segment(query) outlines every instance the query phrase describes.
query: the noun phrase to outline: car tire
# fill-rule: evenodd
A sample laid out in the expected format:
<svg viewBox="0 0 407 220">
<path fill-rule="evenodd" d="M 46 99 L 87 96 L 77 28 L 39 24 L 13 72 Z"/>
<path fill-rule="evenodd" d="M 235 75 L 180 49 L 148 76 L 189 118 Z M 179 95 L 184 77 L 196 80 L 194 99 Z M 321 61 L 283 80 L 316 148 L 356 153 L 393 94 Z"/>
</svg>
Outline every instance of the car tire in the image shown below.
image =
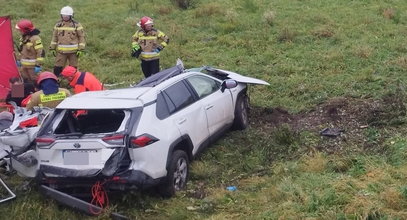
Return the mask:
<svg viewBox="0 0 407 220">
<path fill-rule="evenodd" d="M 170 164 L 169 164 L 167 176 L 164 183 L 160 185 L 158 189 L 160 194 L 164 197 L 170 197 L 174 196 L 176 192 L 185 189 L 188 178 L 189 172 L 189 160 L 187 155 L 185 151 L 179 150 L 175 150 L 172 155 Z"/>
<path fill-rule="evenodd" d="M 233 129 L 236 130 L 243 130 L 247 128 L 249 123 L 248 112 L 249 114 L 249 102 L 248 97 L 246 94 L 242 94 L 238 96 L 236 103 L 235 112 L 235 116 L 233 124 Z"/>
</svg>

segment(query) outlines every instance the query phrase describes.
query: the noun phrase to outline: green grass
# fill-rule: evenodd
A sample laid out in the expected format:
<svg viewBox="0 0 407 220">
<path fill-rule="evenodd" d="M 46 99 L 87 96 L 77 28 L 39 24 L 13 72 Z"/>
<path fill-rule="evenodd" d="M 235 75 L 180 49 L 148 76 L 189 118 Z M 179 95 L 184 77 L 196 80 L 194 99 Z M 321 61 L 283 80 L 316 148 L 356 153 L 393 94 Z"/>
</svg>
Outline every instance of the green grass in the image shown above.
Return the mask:
<svg viewBox="0 0 407 220">
<path fill-rule="evenodd" d="M 316 146 L 324 146 L 328 142 L 309 131 L 295 132 L 286 125 L 271 131 L 253 127 L 243 132 L 230 132 L 192 164 L 191 180 L 186 191 L 171 199 L 164 199 L 148 193 L 131 192 L 112 198 L 112 208 L 107 212 L 116 211 L 127 215 L 134 219 L 407 219 L 407 191 L 405 110 L 399 104 L 405 102 L 404 92 L 406 79 L 407 61 L 405 41 L 407 14 L 407 2 L 402 0 L 383 1 L 379 0 L 272 0 L 223 0 L 219 1 L 197 0 L 186 10 L 178 8 L 169 0 L 142 0 L 94 1 L 0 0 L 0 15 L 11 15 L 13 23 L 22 18 L 31 19 L 40 30 L 45 47 L 49 45 L 53 26 L 59 18 L 59 9 L 68 4 L 75 9 L 75 18 L 84 26 L 87 40 L 87 55 L 80 59 L 79 70 L 94 72 L 106 84 L 118 84 L 113 87 L 125 87 L 142 79 L 142 73 L 138 61 L 130 57 L 131 37 L 136 29 L 136 19 L 146 15 L 155 18 L 156 27 L 170 36 L 170 44 L 162 53 L 161 68 L 173 66 L 177 58 L 181 58 L 187 68 L 208 65 L 230 70 L 249 76 L 257 77 L 270 82 L 270 86 L 250 87 L 252 105 L 270 108 L 280 106 L 294 113 L 304 112 L 333 97 L 344 97 L 385 99 L 389 101 L 388 109 L 381 109 L 376 118 L 369 118 L 372 126 L 359 132 L 365 140 L 363 147 L 357 143 L 349 143 L 342 153 L 328 154 L 316 152 Z M 65 208 L 40 195 L 35 188 L 28 192 L 16 189 L 22 182 L 21 178 L 14 177 L 6 180 L 17 193 L 17 199 L 0 205 L 0 213 L 10 219 L 84 219 L 91 218 Z M 51 54 L 46 53 L 45 70 L 52 70 L 54 60 Z M 225 186 L 236 185 L 238 190 L 234 192 L 225 191 Z M 108 219 L 107 213 L 99 219 Z"/>
</svg>

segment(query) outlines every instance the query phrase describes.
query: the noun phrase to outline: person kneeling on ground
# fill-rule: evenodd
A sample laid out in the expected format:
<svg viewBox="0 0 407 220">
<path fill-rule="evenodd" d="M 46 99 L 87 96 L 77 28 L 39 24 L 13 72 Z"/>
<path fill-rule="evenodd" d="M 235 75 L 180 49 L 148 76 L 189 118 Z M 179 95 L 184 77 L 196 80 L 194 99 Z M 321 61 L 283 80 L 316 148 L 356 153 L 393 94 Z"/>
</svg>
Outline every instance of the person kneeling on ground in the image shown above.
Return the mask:
<svg viewBox="0 0 407 220">
<path fill-rule="evenodd" d="M 43 72 L 38 76 L 37 85 L 40 90 L 32 94 L 30 99 L 27 104 L 27 109 L 32 110 L 34 106 L 54 108 L 67 97 L 70 96 L 70 92 L 64 88 L 59 88 L 58 79 L 54 73 L 48 72 Z"/>
<path fill-rule="evenodd" d="M 91 73 L 89 72 L 79 72 L 75 67 L 71 66 L 68 66 L 63 69 L 62 73 L 61 73 L 64 78 L 68 80 L 70 84 L 69 85 L 74 88 L 74 93 L 77 94 L 86 91 L 95 91 L 104 90 L 102 83 Z"/>
</svg>

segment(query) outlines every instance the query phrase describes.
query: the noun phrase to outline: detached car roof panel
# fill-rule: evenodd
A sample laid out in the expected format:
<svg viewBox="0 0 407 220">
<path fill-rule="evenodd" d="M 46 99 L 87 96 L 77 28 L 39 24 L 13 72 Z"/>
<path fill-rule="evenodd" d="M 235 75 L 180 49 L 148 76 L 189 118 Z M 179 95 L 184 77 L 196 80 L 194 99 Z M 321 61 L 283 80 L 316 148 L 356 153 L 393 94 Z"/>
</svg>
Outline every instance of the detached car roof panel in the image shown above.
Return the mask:
<svg viewBox="0 0 407 220">
<path fill-rule="evenodd" d="M 73 96 L 67 98 L 58 105 L 56 109 L 113 109 L 122 109 L 138 107 L 143 105 L 143 101 L 138 99 L 142 95 L 146 92 L 152 88 L 147 87 L 142 88 L 132 88 L 109 90 L 99 91 L 85 92 L 77 94 Z"/>
</svg>

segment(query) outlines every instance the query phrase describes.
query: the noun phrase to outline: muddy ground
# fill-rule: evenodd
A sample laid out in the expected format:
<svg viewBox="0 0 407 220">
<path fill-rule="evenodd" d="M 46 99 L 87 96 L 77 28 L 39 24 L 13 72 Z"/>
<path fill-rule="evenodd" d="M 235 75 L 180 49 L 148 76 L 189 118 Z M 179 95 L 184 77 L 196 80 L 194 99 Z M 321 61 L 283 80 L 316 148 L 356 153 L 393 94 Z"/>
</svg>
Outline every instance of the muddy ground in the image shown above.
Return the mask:
<svg viewBox="0 0 407 220">
<path fill-rule="evenodd" d="M 380 128 L 386 128 L 385 131 L 397 130 L 397 128 L 405 122 L 406 109 L 402 97 L 394 95 L 387 95 L 381 100 L 340 97 L 331 99 L 318 105 L 310 111 L 296 114 L 292 114 L 282 107 L 267 108 L 252 106 L 250 114 L 251 126 L 257 129 L 270 132 L 282 125 L 287 125 L 295 132 L 309 132 L 316 135 L 321 136 L 321 140 L 314 147 L 318 150 L 330 153 L 334 153 L 355 146 L 361 150 L 371 149 L 376 150 L 385 139 L 385 136 L 380 135 Z"/>
</svg>

